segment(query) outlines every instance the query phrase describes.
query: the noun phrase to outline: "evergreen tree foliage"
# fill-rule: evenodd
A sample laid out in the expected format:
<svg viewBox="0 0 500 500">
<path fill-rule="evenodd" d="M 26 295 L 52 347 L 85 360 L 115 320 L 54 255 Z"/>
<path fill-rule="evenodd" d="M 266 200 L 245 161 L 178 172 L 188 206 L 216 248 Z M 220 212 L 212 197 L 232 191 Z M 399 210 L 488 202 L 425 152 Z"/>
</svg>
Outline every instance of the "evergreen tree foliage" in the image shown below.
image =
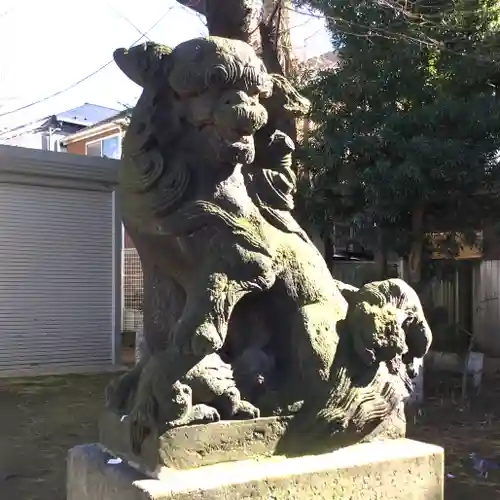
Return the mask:
<svg viewBox="0 0 500 500">
<path fill-rule="evenodd" d="M 493 0 L 429 0 L 400 2 L 396 0 L 308 0 L 307 4 L 326 16 L 328 29 L 340 60 L 337 70 L 322 73 L 312 81 L 306 90 L 313 103 L 311 119 L 316 125 L 304 149 L 302 160 L 309 175 L 310 183 L 307 188 L 307 200 L 310 211 L 325 226 L 339 220 L 348 220 L 359 226 L 379 228 L 390 246 L 402 254 L 421 253 L 424 234 L 430 230 L 478 230 L 496 205 L 492 195 L 500 179 L 500 102 L 497 88 L 500 83 L 500 2 Z"/>
</svg>

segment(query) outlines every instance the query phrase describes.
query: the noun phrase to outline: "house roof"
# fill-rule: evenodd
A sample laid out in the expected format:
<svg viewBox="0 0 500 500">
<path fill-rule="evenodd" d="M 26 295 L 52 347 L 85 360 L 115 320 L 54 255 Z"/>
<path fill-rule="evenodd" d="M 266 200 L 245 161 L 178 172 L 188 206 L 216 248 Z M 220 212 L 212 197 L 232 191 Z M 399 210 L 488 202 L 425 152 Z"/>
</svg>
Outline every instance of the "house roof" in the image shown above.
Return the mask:
<svg viewBox="0 0 500 500">
<path fill-rule="evenodd" d="M 120 111 L 118 110 L 89 103 L 86 103 L 78 107 L 55 115 L 56 119 L 59 121 L 85 126 L 91 126 L 97 123 L 115 116 Z"/>
<path fill-rule="evenodd" d="M 128 127 L 132 109 L 126 109 L 120 112 L 116 112 L 111 116 L 104 119 L 92 125 L 86 127 L 72 134 L 66 136 L 62 141 L 64 145 L 90 138 L 97 135 L 100 135 L 112 130 L 114 131 L 117 127 L 121 129 Z"/>
<path fill-rule="evenodd" d="M 54 127 L 66 125 L 66 132 L 72 133 L 80 129 L 117 115 L 118 110 L 89 103 L 83 105 L 73 109 L 49 116 L 0 132 L 0 140 L 5 140 L 29 133 L 34 133 Z"/>
</svg>

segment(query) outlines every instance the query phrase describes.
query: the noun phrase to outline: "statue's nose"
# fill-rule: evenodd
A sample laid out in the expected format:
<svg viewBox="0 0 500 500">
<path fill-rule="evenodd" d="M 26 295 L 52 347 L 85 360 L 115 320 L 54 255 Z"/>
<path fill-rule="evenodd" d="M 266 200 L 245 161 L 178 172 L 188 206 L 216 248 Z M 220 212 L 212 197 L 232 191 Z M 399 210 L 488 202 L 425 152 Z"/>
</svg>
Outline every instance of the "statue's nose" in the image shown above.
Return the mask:
<svg viewBox="0 0 500 500">
<path fill-rule="evenodd" d="M 215 112 L 216 120 L 222 124 L 225 128 L 231 129 L 243 136 L 251 135 L 256 131 L 264 126 L 268 118 L 266 110 L 259 102 L 257 97 L 248 96 L 246 92 L 237 90 L 224 92 L 219 101 L 219 105 Z"/>
</svg>

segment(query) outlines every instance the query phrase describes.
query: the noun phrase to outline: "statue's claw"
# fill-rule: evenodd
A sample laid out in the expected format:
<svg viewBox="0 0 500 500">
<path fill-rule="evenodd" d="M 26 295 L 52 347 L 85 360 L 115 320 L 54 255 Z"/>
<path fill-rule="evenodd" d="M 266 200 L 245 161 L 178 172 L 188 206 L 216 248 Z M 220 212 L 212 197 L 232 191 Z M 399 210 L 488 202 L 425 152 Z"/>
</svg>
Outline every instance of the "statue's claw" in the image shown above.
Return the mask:
<svg viewBox="0 0 500 500">
<path fill-rule="evenodd" d="M 191 415 L 191 423 L 197 424 L 217 422 L 221 420 L 221 417 L 218 411 L 214 408 L 208 405 L 202 404 L 198 404 L 193 407 Z"/>
<path fill-rule="evenodd" d="M 242 399 L 239 403 L 234 415 L 237 418 L 243 420 L 248 420 L 253 419 L 260 418 L 260 410 L 256 407 L 250 403 Z"/>
</svg>

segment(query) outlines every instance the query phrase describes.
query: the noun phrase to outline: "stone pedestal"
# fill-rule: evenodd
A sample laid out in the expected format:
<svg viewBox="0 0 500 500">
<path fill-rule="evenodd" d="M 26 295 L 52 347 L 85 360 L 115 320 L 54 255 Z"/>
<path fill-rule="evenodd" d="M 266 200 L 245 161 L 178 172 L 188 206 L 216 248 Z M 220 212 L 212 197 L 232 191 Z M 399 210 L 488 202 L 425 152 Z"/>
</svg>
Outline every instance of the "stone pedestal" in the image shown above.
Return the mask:
<svg viewBox="0 0 500 500">
<path fill-rule="evenodd" d="M 285 417 L 272 417 L 241 421 L 223 421 L 206 425 L 195 425 L 175 428 L 165 432 L 159 436 L 151 435 L 143 442 L 141 456 L 137 456 L 133 453 L 129 437 L 129 425 L 127 419 L 121 419 L 118 415 L 108 411 L 102 415 L 99 424 L 100 444 L 124 460 L 136 464 L 138 468 L 151 477 L 156 477 L 165 469 L 189 469 L 226 462 L 233 462 L 276 455 L 280 440 L 286 432 L 289 419 Z"/>
<path fill-rule="evenodd" d="M 219 500 L 263 499 L 268 500 L 321 499 L 370 500 L 443 500 L 443 450 L 439 447 L 405 439 L 361 444 L 341 449 L 328 454 L 293 458 L 269 457 L 228 462 L 182 470 L 164 469 L 155 479 L 142 473 L 125 461 L 118 460 L 99 445 L 87 445 L 75 447 L 69 452 L 68 467 L 67 500 Z"/>
</svg>

